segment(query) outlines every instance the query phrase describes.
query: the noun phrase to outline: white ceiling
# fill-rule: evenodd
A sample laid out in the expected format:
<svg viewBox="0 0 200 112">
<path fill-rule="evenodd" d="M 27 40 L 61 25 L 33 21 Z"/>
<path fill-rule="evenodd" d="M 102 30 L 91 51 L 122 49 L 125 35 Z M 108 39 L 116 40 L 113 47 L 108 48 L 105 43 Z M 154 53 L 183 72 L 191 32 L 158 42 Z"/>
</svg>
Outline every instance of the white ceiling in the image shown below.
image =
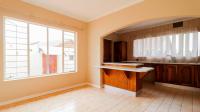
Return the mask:
<svg viewBox="0 0 200 112">
<path fill-rule="evenodd" d="M 129 6 L 140 2 L 144 0 L 21 0 L 23 1 L 37 6 L 42 7 L 55 12 L 68 16 L 87 22 L 91 21 L 96 19 L 114 12 Z"/>
</svg>

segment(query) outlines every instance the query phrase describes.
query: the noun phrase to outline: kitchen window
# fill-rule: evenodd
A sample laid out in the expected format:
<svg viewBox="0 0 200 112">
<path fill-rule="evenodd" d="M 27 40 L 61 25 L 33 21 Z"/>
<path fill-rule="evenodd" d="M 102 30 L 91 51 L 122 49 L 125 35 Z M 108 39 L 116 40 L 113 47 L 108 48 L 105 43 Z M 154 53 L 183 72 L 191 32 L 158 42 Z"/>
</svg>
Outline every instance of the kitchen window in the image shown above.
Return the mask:
<svg viewBox="0 0 200 112">
<path fill-rule="evenodd" d="M 179 57 L 196 57 L 200 56 L 200 32 L 196 31 L 192 32 L 190 32 L 173 34 L 160 36 L 154 37 L 150 37 L 142 39 L 137 39 L 133 41 L 133 53 L 134 57 L 164 57 L 168 56 Z"/>
<path fill-rule="evenodd" d="M 41 25 L 34 24 L 27 22 L 19 20 L 9 18 L 5 17 L 4 20 L 4 76 L 5 80 L 11 80 L 27 78 L 57 74 L 60 74 L 70 72 L 76 72 L 76 32 L 70 31 L 66 31 L 61 29 L 53 28 Z"/>
</svg>

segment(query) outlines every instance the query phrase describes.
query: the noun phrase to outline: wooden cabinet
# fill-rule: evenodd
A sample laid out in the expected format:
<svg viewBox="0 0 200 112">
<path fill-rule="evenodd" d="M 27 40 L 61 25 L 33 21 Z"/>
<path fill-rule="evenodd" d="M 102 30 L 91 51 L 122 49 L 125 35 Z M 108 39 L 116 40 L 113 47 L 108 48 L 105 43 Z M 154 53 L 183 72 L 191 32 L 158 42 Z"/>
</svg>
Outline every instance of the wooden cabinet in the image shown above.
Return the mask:
<svg viewBox="0 0 200 112">
<path fill-rule="evenodd" d="M 110 40 L 104 39 L 104 60 L 103 58 L 104 62 L 111 62 L 112 60 L 112 41 Z"/>
<path fill-rule="evenodd" d="M 176 65 L 170 64 L 172 65 L 165 65 L 164 81 L 163 82 L 174 84 L 186 86 L 190 86 L 194 87 L 195 86 L 195 82 L 194 77 L 195 79 L 194 75 L 195 77 L 195 67 L 191 65 Z"/>
<path fill-rule="evenodd" d="M 178 74 L 176 74 L 180 77 L 178 78 L 179 80 L 180 85 L 189 86 L 195 86 L 195 79 L 194 81 L 195 77 L 194 78 L 195 74 L 195 66 L 189 65 L 178 65 Z"/>
<path fill-rule="evenodd" d="M 195 81 L 195 86 L 199 88 L 200 88 L 200 66 L 195 66 L 195 77 L 194 75 L 195 79 L 194 77 Z"/>
<path fill-rule="evenodd" d="M 165 82 L 173 84 L 178 84 L 179 82 L 179 77 L 177 73 L 177 65 L 169 64 L 170 65 L 165 65 L 164 72 L 164 78 L 163 82 Z"/>
<path fill-rule="evenodd" d="M 155 71 L 156 72 L 155 68 L 154 70 L 148 73 L 147 77 L 144 78 L 145 81 L 151 82 L 155 82 L 156 80 L 156 78 L 155 73 L 156 75 Z M 148 63 L 144 64 L 145 67 L 154 67 L 154 64 L 146 64 Z"/>
<path fill-rule="evenodd" d="M 126 61 L 127 59 L 127 42 L 121 41 L 116 41 L 118 42 L 114 42 L 114 60 L 115 62 Z"/>
<path fill-rule="evenodd" d="M 155 80 L 158 82 L 163 82 L 164 80 L 164 66 L 161 64 L 156 64 L 154 65 L 155 71 L 154 69 L 155 73 Z"/>
<path fill-rule="evenodd" d="M 164 76 L 163 78 L 164 72 L 164 68 L 163 64 L 146 64 L 143 66 L 148 67 L 153 67 L 154 69 L 154 71 L 150 73 L 152 73 L 151 77 L 152 76 L 154 76 L 156 82 L 163 82 Z"/>
<path fill-rule="evenodd" d="M 186 86 L 196 87 L 200 88 L 200 66 L 196 65 L 191 65 L 173 64 L 146 64 L 143 66 L 147 66 L 154 67 L 154 72 L 152 72 L 155 77 L 155 80 L 156 82 L 167 83 Z"/>
</svg>

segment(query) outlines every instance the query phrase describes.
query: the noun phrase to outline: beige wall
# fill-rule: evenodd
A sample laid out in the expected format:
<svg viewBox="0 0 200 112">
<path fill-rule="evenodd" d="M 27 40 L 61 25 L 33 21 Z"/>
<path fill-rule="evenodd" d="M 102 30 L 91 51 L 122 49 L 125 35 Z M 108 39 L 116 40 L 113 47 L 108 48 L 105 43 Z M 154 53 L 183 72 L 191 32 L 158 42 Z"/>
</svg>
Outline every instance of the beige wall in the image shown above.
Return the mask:
<svg viewBox="0 0 200 112">
<path fill-rule="evenodd" d="M 19 98 L 25 96 L 34 94 L 48 91 L 49 90 L 56 89 L 64 87 L 82 83 L 86 82 L 86 80 L 87 66 L 85 65 L 87 62 L 87 43 L 86 30 L 87 30 L 86 26 L 87 24 L 74 19 L 51 12 L 44 9 L 20 2 L 19 0 L 0 0 L 0 54 L 0 102 L 10 100 L 15 98 Z M 73 73 L 60 75 L 55 76 L 43 77 L 28 79 L 12 81 L 3 81 L 3 33 L 3 16 L 7 16 L 16 18 L 29 21 L 43 24 L 55 27 L 72 30 L 78 32 L 78 71 L 77 73 Z"/>
<path fill-rule="evenodd" d="M 128 26 L 129 25 L 138 23 L 144 21 L 154 19 L 165 18 L 171 17 L 169 18 L 184 16 L 193 16 L 200 17 L 200 6 L 199 8 L 200 0 L 144 0 L 144 2 L 138 4 L 109 15 L 96 20 L 89 23 L 84 23 L 65 16 L 60 15 L 46 10 L 41 8 L 30 5 L 23 3 L 18 0 L 0 0 L 0 46 L 1 44 L 0 51 L 0 102 L 29 95 L 46 91 L 53 89 L 60 88 L 88 81 L 96 85 L 100 85 L 100 70 L 97 66 L 102 62 L 102 37 L 108 34 L 117 30 Z M 3 81 L 3 39 L 2 35 L 3 29 L 2 16 L 8 16 L 17 18 L 48 25 L 57 27 L 62 28 L 74 30 L 78 32 L 78 72 L 74 74 L 60 75 L 56 76 L 36 78 L 23 80 L 11 81 L 7 82 Z"/>
<path fill-rule="evenodd" d="M 144 0 L 144 1 L 138 4 L 124 9 L 117 12 L 101 18 L 89 23 L 88 30 L 88 61 L 88 81 L 94 84 L 99 85 L 100 85 L 101 81 L 100 70 L 97 66 L 101 64 L 102 60 L 102 37 L 110 33 L 115 31 L 133 24 L 139 23 L 144 21 L 162 18 L 168 18 L 183 17 L 187 16 L 192 17 L 200 17 L 200 10 L 199 3 L 200 5 L 200 0 Z"/>
<path fill-rule="evenodd" d="M 171 33 L 169 34 L 180 32 L 192 31 L 196 30 L 200 30 L 200 20 L 199 18 L 197 19 L 185 20 L 183 23 L 183 27 L 175 28 L 173 28 L 173 24 L 167 24 L 159 26 L 148 28 L 138 30 L 134 31 L 126 32 L 127 33 L 122 33 L 118 35 L 118 40 L 125 41 L 127 42 L 127 47 L 128 45 L 127 49 L 128 53 L 127 51 L 127 60 L 134 60 L 133 53 L 133 40 L 140 38 L 143 38 L 151 36 L 156 36 L 168 34 Z"/>
</svg>

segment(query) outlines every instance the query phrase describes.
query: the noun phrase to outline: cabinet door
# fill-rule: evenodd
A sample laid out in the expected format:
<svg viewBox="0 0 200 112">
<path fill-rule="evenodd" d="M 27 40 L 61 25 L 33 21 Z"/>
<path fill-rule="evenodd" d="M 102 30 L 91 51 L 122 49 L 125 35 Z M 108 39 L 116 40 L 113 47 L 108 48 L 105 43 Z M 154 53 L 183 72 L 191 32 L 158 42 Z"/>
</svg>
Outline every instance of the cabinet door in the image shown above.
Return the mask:
<svg viewBox="0 0 200 112">
<path fill-rule="evenodd" d="M 147 67 L 153 67 L 154 69 L 153 71 L 149 72 L 147 76 L 146 76 L 144 80 L 148 81 L 155 82 L 156 78 L 155 75 L 155 68 L 154 64 L 145 63 L 144 66 Z"/>
<path fill-rule="evenodd" d="M 163 81 L 167 83 L 176 84 L 178 84 L 179 81 L 178 80 L 177 67 L 177 65 L 165 65 L 165 69 L 164 80 Z"/>
<path fill-rule="evenodd" d="M 195 83 L 194 78 L 194 74 L 195 66 L 189 65 L 179 65 L 178 67 L 178 71 L 179 77 L 180 81 L 179 79 L 181 85 L 188 86 L 194 86 L 194 81 Z"/>
<path fill-rule="evenodd" d="M 148 67 L 153 67 L 154 68 L 154 72 L 153 70 L 150 75 L 153 76 L 154 80 L 154 81 L 159 82 L 163 82 L 164 78 L 164 65 L 162 64 L 146 64 L 143 66 Z"/>
<path fill-rule="evenodd" d="M 195 79 L 196 87 L 200 88 L 200 66 L 196 66 L 195 71 Z"/>
<path fill-rule="evenodd" d="M 122 42 L 121 51 L 121 61 L 126 61 L 127 59 L 127 42 Z"/>
<path fill-rule="evenodd" d="M 111 62 L 112 60 L 112 41 L 110 40 L 104 39 L 104 62 Z"/>
<path fill-rule="evenodd" d="M 121 56 L 121 46 L 120 42 L 114 42 L 114 61 L 116 62 L 120 62 Z"/>
<path fill-rule="evenodd" d="M 194 65 L 194 87 L 199 87 L 200 89 L 200 66 L 196 65 L 195 67 Z"/>
<path fill-rule="evenodd" d="M 165 81 L 162 79 L 164 79 L 163 75 L 164 77 L 164 70 L 163 65 L 160 64 L 156 65 L 158 64 L 154 65 L 155 73 L 155 79 L 157 82 L 161 82 Z"/>
<path fill-rule="evenodd" d="M 114 60 L 115 62 L 126 61 L 127 59 L 127 42 L 122 41 L 118 41 L 114 43 Z"/>
</svg>

